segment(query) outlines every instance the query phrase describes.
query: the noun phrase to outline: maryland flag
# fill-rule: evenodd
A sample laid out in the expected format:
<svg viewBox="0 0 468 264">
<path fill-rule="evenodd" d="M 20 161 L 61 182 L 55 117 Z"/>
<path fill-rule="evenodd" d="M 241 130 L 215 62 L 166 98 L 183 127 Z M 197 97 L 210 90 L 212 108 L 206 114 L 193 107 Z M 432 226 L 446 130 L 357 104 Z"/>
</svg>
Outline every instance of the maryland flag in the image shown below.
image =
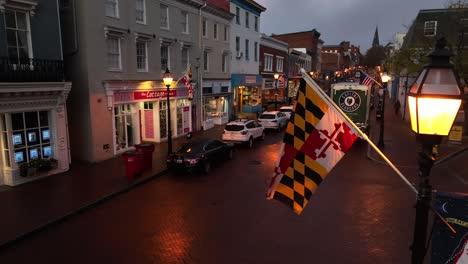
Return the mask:
<svg viewBox="0 0 468 264">
<path fill-rule="evenodd" d="M 276 199 L 291 207 L 297 214 L 301 213 L 318 186 L 332 169 L 351 147 L 359 135 L 358 129 L 340 112 L 334 104 L 320 89 L 310 77 L 304 74 L 300 84 L 295 105 L 281 146 L 279 159 L 276 165 L 267 195 L 267 199 Z"/>
<path fill-rule="evenodd" d="M 183 75 L 181 79 L 188 89 L 188 100 L 192 100 L 193 98 L 193 88 L 191 83 L 192 81 L 192 75 L 191 66 L 189 65 L 184 75 Z"/>
</svg>

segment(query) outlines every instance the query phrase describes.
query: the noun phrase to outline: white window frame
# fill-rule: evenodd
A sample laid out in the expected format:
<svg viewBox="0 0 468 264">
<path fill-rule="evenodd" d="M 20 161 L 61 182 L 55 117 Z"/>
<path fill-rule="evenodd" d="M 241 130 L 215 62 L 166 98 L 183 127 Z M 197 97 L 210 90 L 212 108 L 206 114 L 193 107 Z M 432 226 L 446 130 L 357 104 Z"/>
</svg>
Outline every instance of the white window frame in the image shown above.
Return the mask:
<svg viewBox="0 0 468 264">
<path fill-rule="evenodd" d="M 227 54 L 223 53 L 222 56 L 222 72 L 225 73 L 227 72 L 227 63 L 228 57 L 227 59 Z"/>
<path fill-rule="evenodd" d="M 181 49 L 181 66 L 183 70 L 188 69 L 188 67 L 190 63 L 190 50 L 189 46 L 183 46 Z M 184 57 L 184 50 L 186 50 L 186 54 Z"/>
<path fill-rule="evenodd" d="M 163 29 L 169 30 L 170 29 L 169 16 L 169 7 L 167 5 L 161 4 L 160 5 L 160 28 Z M 166 22 L 165 20 L 166 25 L 163 25 L 163 16 L 164 12 L 166 16 Z"/>
<path fill-rule="evenodd" d="M 121 38 L 120 38 L 116 36 L 109 35 L 106 40 L 107 52 L 107 66 L 109 71 L 122 71 L 122 53 L 121 42 Z M 111 53 L 114 51 L 109 50 L 109 42 L 114 40 L 117 41 L 117 53 Z M 110 57 L 111 55 L 118 56 L 118 65 L 110 65 L 111 62 Z M 118 67 L 113 67 L 116 66 Z"/>
<path fill-rule="evenodd" d="M 140 40 L 137 40 L 136 43 L 136 49 L 137 67 L 137 71 L 140 72 L 148 72 L 148 42 Z M 138 49 L 139 44 L 143 44 L 144 46 L 144 54 L 139 54 L 139 47 Z M 140 68 L 139 65 L 138 60 L 139 62 L 139 57 L 142 57 L 144 61 L 142 62 L 144 63 L 143 68 Z"/>
<path fill-rule="evenodd" d="M 119 18 L 119 0 L 106 0 L 105 3 L 105 15 L 108 17 Z M 114 14 L 109 14 L 111 13 L 107 12 L 111 10 L 107 8 L 111 8 L 111 5 L 114 11 L 115 11 Z"/>
<path fill-rule="evenodd" d="M 424 33 L 423 31 L 424 36 L 435 36 L 437 33 L 437 21 L 426 21 L 424 24 Z M 431 33 L 430 35 L 430 31 L 433 31 L 432 35 Z M 430 25 L 433 25 L 433 27 L 430 27 Z"/>
<path fill-rule="evenodd" d="M 146 0 L 137 0 L 135 1 L 136 17 L 136 23 L 145 24 L 146 24 Z M 139 20 L 139 18 L 138 13 L 141 12 L 142 14 L 142 20 Z M 141 8 L 143 9 L 139 9 L 139 1 L 141 4 Z"/>
<path fill-rule="evenodd" d="M 264 71 L 267 71 L 272 72 L 273 66 L 273 56 L 274 55 L 270 54 L 265 53 L 264 56 Z"/>
<path fill-rule="evenodd" d="M 245 26 L 246 28 L 250 28 L 249 17 L 249 12 L 247 11 L 245 11 Z"/>
<path fill-rule="evenodd" d="M 236 7 L 236 24 L 240 25 L 240 8 L 238 7 Z"/>
<path fill-rule="evenodd" d="M 161 72 L 165 72 L 167 66 L 168 70 L 169 69 L 171 68 L 170 61 L 170 47 L 167 45 L 161 45 L 160 50 L 160 58 Z M 163 55 L 162 50 L 164 48 L 168 49 L 167 50 L 167 63 L 166 67 L 163 67 L 163 63 L 162 60 L 164 59 L 162 55 Z"/>
<path fill-rule="evenodd" d="M 249 52 L 249 48 L 250 44 L 249 39 L 245 39 L 245 60 L 250 60 Z"/>
<path fill-rule="evenodd" d="M 215 40 L 218 40 L 218 24 L 216 23 L 214 23 L 213 32 L 213 36 Z"/>
<path fill-rule="evenodd" d="M 15 48 L 17 49 L 17 60 L 19 63 L 21 59 L 19 50 L 18 39 L 18 31 L 26 31 L 27 45 L 28 58 L 31 59 L 33 58 L 32 41 L 31 35 L 30 18 L 29 13 L 13 10 L 11 10 L 7 9 L 4 13 L 4 18 L 6 12 L 13 12 L 15 16 L 15 21 L 16 27 L 14 28 L 7 27 L 6 22 L 7 21 L 4 21 L 5 29 L 5 31 L 10 30 L 11 30 L 15 31 L 15 35 L 17 40 Z M 17 13 L 21 13 L 25 15 L 25 17 L 26 29 L 20 29 L 18 28 L 17 17 Z M 7 54 L 9 58 L 11 58 L 8 49 L 9 48 L 14 46 L 8 46 L 8 41 L 7 43 Z"/>
<path fill-rule="evenodd" d="M 258 42 L 254 42 L 254 61 L 258 61 Z"/>
<path fill-rule="evenodd" d="M 207 72 L 209 71 L 209 51 L 205 49 L 203 55 L 203 64 L 204 62 L 203 67 L 204 71 Z"/>
<path fill-rule="evenodd" d="M 258 16 L 254 16 L 254 30 L 257 32 L 259 32 L 259 18 Z"/>
<path fill-rule="evenodd" d="M 224 28 L 224 41 L 229 41 L 229 29 L 228 25 L 225 25 Z"/>
<path fill-rule="evenodd" d="M 202 21 L 202 36 L 206 38 L 207 36 L 207 30 L 208 24 L 207 26 L 207 21 L 208 20 L 204 19 Z"/>
<path fill-rule="evenodd" d="M 187 34 L 189 34 L 189 21 L 188 21 L 189 19 L 188 12 L 184 11 L 181 11 L 182 19 L 182 33 Z"/>
<path fill-rule="evenodd" d="M 283 72 L 284 57 L 278 56 L 276 56 L 276 71 L 279 72 Z"/>
</svg>

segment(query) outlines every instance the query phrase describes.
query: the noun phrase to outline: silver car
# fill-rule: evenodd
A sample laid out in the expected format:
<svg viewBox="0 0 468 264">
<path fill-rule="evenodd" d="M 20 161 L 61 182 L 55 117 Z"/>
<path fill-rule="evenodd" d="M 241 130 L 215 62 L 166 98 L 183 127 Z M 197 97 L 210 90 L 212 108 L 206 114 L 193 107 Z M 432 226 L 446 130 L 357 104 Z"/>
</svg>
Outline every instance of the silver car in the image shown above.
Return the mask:
<svg viewBox="0 0 468 264">
<path fill-rule="evenodd" d="M 222 140 L 227 142 L 238 143 L 246 143 L 249 148 L 253 148 L 253 140 L 258 139 L 265 140 L 265 134 L 264 127 L 260 123 L 255 120 L 245 119 L 241 119 L 239 120 L 233 121 L 226 124 L 222 136 Z"/>
<path fill-rule="evenodd" d="M 287 126 L 288 118 L 285 114 L 279 111 L 265 111 L 267 112 L 263 112 L 259 117 L 258 120 L 265 128 L 266 129 L 273 129 L 279 131 L 283 128 Z"/>
</svg>

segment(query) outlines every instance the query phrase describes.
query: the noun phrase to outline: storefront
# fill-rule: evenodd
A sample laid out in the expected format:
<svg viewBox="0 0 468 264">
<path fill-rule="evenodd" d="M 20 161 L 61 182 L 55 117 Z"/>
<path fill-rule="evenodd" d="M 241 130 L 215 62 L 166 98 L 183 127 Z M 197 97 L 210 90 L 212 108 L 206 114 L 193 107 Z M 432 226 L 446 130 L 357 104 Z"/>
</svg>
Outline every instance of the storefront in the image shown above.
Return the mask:
<svg viewBox="0 0 468 264">
<path fill-rule="evenodd" d="M 0 158 L 0 185 L 6 185 L 13 186 L 69 170 L 70 159 L 67 121 L 66 100 L 71 88 L 71 83 L 50 83 L 6 83 L 0 84 L 0 129 L 1 133 L 0 142 L 1 153 Z"/>
<path fill-rule="evenodd" d="M 232 100 L 232 92 L 230 84 L 230 80 L 204 80 L 203 83 L 203 121 L 204 119 L 203 126 L 204 130 L 212 128 L 215 124 L 220 125 L 224 124 L 228 122 L 230 114 L 234 110 L 230 107 Z"/>
<path fill-rule="evenodd" d="M 148 87 L 135 86 L 139 88 L 132 91 L 124 91 L 115 87 L 111 84 L 106 88 L 108 103 L 113 111 L 114 153 L 118 154 L 133 148 L 134 145 L 143 142 L 158 142 L 167 141 L 168 135 L 168 111 L 171 111 L 171 123 L 172 137 L 175 138 L 186 134 L 192 130 L 191 124 L 192 124 L 191 116 L 192 108 L 190 102 L 187 97 L 188 93 L 187 88 L 180 86 L 173 88 L 169 91 L 170 105 L 170 110 L 168 109 L 167 100 L 167 92 L 166 88 L 154 89 L 147 89 Z"/>
<path fill-rule="evenodd" d="M 261 95 L 262 79 L 261 75 L 234 74 L 233 73 L 231 81 L 234 92 L 233 104 L 234 108 L 234 115 L 237 117 L 244 117 L 245 115 L 262 112 L 262 97 Z"/>
<path fill-rule="evenodd" d="M 263 81 L 262 92 L 262 101 L 264 106 L 267 107 L 267 106 L 275 103 L 276 102 L 280 105 L 286 103 L 285 98 L 286 100 L 286 94 L 284 84 L 281 82 L 277 81 L 273 78 L 264 77 Z"/>
</svg>

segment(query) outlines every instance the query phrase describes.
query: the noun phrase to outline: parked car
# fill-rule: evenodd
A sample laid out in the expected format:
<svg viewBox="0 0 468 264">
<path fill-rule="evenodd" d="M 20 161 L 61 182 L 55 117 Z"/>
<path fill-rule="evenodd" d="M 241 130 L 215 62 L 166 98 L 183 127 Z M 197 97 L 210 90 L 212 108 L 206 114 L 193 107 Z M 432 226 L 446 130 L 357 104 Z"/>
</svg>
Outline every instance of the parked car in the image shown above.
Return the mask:
<svg viewBox="0 0 468 264">
<path fill-rule="evenodd" d="M 170 155 L 168 157 L 166 161 L 169 169 L 182 169 L 191 172 L 196 170 L 200 170 L 205 173 L 209 173 L 211 169 L 212 164 L 218 162 L 225 160 L 232 159 L 233 157 L 234 148 L 233 144 L 228 144 L 217 139 L 207 138 L 197 138 L 184 143 L 179 149 Z"/>
<path fill-rule="evenodd" d="M 279 111 L 268 111 L 264 112 L 259 116 L 258 121 L 263 125 L 265 129 L 273 129 L 279 131 L 284 127 L 286 127 L 288 121 L 288 117 L 283 113 Z"/>
<path fill-rule="evenodd" d="M 293 111 L 293 107 L 292 105 L 290 106 L 283 106 L 278 110 L 283 113 L 287 116 L 288 120 L 289 118 L 290 120 L 291 114 Z"/>
<path fill-rule="evenodd" d="M 241 120 L 232 121 L 225 125 L 224 130 L 222 136 L 222 140 L 235 143 L 246 143 L 250 149 L 253 147 L 253 140 L 258 139 L 265 140 L 265 134 L 264 127 L 260 123 L 255 120 L 245 119 L 239 119 Z"/>
</svg>

